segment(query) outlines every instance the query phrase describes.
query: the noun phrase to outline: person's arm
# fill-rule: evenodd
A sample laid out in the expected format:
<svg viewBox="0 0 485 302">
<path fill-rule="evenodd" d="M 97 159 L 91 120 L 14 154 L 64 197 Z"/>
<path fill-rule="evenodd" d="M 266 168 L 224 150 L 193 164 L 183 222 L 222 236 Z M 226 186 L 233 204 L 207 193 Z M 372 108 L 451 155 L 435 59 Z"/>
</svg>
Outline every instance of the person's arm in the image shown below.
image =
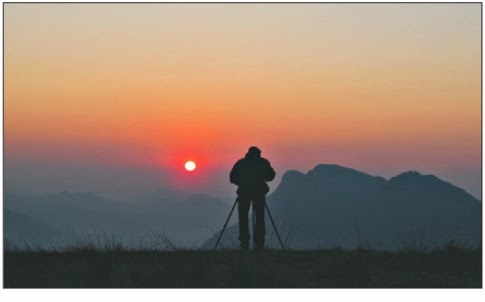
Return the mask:
<svg viewBox="0 0 485 302">
<path fill-rule="evenodd" d="M 233 167 L 230 173 L 230 182 L 236 185 L 239 185 L 240 180 L 239 165 L 239 160 Z"/>
<path fill-rule="evenodd" d="M 273 180 L 275 176 L 275 172 L 273 168 L 271 166 L 270 162 L 266 160 L 267 164 L 265 176 L 265 180 L 267 181 L 271 181 Z"/>
</svg>

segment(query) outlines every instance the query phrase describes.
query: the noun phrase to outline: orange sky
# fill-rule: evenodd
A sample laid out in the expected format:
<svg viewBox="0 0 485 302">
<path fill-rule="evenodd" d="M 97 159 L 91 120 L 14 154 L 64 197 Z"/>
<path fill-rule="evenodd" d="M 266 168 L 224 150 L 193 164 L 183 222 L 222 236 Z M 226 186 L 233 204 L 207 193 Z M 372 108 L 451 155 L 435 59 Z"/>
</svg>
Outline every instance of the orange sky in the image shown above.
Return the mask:
<svg viewBox="0 0 485 302">
<path fill-rule="evenodd" d="M 478 193 L 481 174 L 481 4 L 116 4 L 4 4 L 4 96 L 5 159 L 59 160 L 69 162 L 109 162 L 114 164 L 176 166 L 186 158 L 202 161 L 207 169 L 227 169 L 252 145 L 258 145 L 280 171 L 292 168 L 306 170 L 319 163 L 338 163 L 376 173 L 386 174 L 413 169 L 421 169 L 453 181 L 453 170 L 465 170 L 467 176 L 455 181 Z"/>
</svg>

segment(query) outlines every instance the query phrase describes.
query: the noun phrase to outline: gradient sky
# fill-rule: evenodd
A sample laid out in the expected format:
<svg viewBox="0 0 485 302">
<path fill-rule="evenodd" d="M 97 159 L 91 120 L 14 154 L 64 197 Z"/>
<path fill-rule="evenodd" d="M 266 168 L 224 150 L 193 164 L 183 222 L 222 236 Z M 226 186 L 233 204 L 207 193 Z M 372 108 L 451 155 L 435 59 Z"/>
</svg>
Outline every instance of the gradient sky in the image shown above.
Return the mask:
<svg viewBox="0 0 485 302">
<path fill-rule="evenodd" d="M 481 193 L 481 4 L 4 4 L 4 150 L 7 184 L 34 184 L 36 174 L 44 182 L 61 166 L 124 167 L 164 171 L 160 181 L 190 190 L 221 188 L 235 191 L 227 181 L 228 171 L 251 145 L 258 145 L 272 162 L 280 178 L 287 169 L 307 171 L 319 163 L 335 163 L 389 178 L 407 170 L 417 170 L 425 174 L 434 174 L 465 189 L 479 198 Z M 198 172 L 189 175 L 181 169 L 188 158 L 198 162 Z M 80 181 L 77 190 L 91 190 Z"/>
</svg>

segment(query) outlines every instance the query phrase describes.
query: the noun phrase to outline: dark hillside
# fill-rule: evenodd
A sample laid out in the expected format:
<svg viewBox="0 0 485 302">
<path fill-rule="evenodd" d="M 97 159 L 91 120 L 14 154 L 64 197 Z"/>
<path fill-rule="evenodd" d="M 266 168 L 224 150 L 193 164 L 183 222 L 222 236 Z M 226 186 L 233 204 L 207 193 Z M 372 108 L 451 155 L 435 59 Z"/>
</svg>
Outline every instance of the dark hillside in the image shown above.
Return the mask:
<svg viewBox="0 0 485 302">
<path fill-rule="evenodd" d="M 443 245 L 452 240 L 464 246 L 476 247 L 481 244 L 481 229 L 482 213 L 481 202 L 463 190 L 432 175 L 423 175 L 414 171 L 402 173 L 388 181 L 381 177 L 372 176 L 352 169 L 335 165 L 318 165 L 306 174 L 295 171 L 289 171 L 285 173 L 279 186 L 268 198 L 267 202 L 281 234 L 289 248 L 300 249 L 310 249 L 339 246 L 348 249 L 360 246 L 388 250 L 395 250 L 405 247 L 429 248 Z M 222 246 L 234 248 L 237 241 L 237 225 L 229 227 L 223 237 Z M 270 246 L 278 248 L 272 225 L 266 220 L 267 236 Z M 203 248 L 211 248 L 215 242 L 216 235 L 204 244 Z"/>
</svg>

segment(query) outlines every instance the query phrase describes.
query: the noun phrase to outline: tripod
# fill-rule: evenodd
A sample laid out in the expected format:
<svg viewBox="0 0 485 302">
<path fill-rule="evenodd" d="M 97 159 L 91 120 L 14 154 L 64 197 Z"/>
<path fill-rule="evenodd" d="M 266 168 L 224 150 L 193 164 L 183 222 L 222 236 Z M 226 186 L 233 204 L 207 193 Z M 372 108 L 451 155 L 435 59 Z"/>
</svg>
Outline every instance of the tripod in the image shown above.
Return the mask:
<svg viewBox="0 0 485 302">
<path fill-rule="evenodd" d="M 237 197 L 235 201 L 235 202 L 226 220 L 222 230 L 213 249 L 213 251 L 215 251 L 220 241 L 232 214 L 235 208 L 238 201 Z M 265 208 L 271 221 L 273 227 L 283 251 L 285 251 L 285 248 L 283 244 L 281 239 L 274 222 L 266 202 L 264 202 Z M 253 208 L 253 231 L 254 229 L 254 206 Z"/>
</svg>

